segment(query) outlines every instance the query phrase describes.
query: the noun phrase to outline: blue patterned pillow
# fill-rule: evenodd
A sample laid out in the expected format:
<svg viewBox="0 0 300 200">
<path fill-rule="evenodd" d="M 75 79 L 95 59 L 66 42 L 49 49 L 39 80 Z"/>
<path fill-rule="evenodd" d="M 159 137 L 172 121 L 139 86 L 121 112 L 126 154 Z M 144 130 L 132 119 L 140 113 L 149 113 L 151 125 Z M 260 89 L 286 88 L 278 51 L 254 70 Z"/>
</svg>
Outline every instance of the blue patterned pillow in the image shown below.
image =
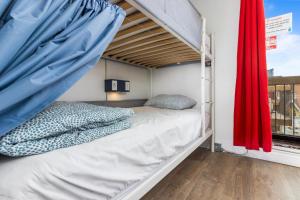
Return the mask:
<svg viewBox="0 0 300 200">
<path fill-rule="evenodd" d="M 188 109 L 194 107 L 197 103 L 196 101 L 188 97 L 181 95 L 170 95 L 162 94 L 149 99 L 145 104 L 145 106 L 148 106 L 160 108 L 164 108 L 178 110 Z"/>
</svg>

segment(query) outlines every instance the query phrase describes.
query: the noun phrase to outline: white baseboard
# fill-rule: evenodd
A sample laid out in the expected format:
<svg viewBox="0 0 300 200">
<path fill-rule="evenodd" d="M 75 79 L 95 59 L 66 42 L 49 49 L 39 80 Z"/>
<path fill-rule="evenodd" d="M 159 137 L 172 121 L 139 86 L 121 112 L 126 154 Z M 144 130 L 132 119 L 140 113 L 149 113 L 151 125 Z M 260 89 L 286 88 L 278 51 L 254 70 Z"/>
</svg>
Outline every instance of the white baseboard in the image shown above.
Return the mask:
<svg viewBox="0 0 300 200">
<path fill-rule="evenodd" d="M 235 147 L 230 144 L 222 144 L 222 148 L 227 151 L 233 153 L 237 154 L 241 154 L 244 156 L 268 161 L 298 167 L 300 167 L 300 151 L 279 147 L 273 147 L 272 152 L 268 153 L 261 151 L 263 150 L 258 151 L 254 151 L 252 150 L 246 151 L 245 148 L 239 147 Z"/>
</svg>

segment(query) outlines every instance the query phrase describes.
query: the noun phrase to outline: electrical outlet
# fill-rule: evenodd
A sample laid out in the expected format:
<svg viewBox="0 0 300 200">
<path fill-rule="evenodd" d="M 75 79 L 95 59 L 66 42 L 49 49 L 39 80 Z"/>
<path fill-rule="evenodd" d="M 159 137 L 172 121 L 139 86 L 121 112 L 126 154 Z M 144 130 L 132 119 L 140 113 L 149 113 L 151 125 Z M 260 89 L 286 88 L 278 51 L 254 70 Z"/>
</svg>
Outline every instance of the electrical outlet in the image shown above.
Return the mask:
<svg viewBox="0 0 300 200">
<path fill-rule="evenodd" d="M 215 152 L 223 152 L 222 144 L 218 143 L 215 143 Z"/>
</svg>

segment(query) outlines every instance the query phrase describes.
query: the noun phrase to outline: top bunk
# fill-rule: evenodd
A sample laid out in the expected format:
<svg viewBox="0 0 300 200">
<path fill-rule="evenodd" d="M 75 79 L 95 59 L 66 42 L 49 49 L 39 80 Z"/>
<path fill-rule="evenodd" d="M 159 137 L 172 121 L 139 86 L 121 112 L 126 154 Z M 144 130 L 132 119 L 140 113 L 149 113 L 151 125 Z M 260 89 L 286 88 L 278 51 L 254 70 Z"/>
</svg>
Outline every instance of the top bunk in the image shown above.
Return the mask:
<svg viewBox="0 0 300 200">
<path fill-rule="evenodd" d="M 111 2 L 120 6 L 126 11 L 126 17 L 118 33 L 103 55 L 103 58 L 117 61 L 133 65 L 152 68 L 157 68 L 169 65 L 197 61 L 201 60 L 202 26 L 202 19 L 199 13 L 193 7 L 188 0 L 139 0 L 111 0 Z M 205 34 L 205 46 L 206 60 L 211 60 L 211 38 Z M 177 12 L 186 13 L 182 15 Z"/>
</svg>

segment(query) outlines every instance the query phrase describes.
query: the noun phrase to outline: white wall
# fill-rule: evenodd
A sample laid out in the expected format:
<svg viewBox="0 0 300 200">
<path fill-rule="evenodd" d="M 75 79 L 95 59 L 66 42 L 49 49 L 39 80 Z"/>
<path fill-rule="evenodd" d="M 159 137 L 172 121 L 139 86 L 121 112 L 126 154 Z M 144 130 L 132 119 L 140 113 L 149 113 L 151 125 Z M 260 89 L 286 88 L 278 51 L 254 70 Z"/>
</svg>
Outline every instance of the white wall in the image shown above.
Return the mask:
<svg viewBox="0 0 300 200">
<path fill-rule="evenodd" d="M 239 12 L 240 0 L 192 0 L 207 20 L 207 31 L 210 33 L 214 33 L 215 39 L 215 55 L 216 59 L 215 66 L 216 90 L 215 103 L 216 115 L 216 142 L 232 149 L 233 137 L 233 122 L 234 100 L 235 89 L 236 69 L 236 57 L 238 32 Z M 166 93 L 178 93 L 186 95 L 196 99 L 198 101 L 200 101 L 200 88 L 201 84 L 200 75 L 200 67 L 195 64 L 188 64 L 190 65 L 176 67 L 172 67 L 160 69 L 153 73 L 153 94 Z"/>
<path fill-rule="evenodd" d="M 130 92 L 128 93 L 108 93 L 108 100 L 118 100 L 139 99 L 145 99 L 149 98 L 150 94 L 150 71 L 147 69 L 133 66 L 116 62 L 108 61 L 107 73 L 107 77 L 108 79 L 112 79 L 129 80 L 130 82 Z"/>
<path fill-rule="evenodd" d="M 214 33 L 215 39 L 215 68 L 216 90 L 215 103 L 216 117 L 216 142 L 220 143 L 224 146 L 232 146 L 233 140 L 233 123 L 234 101 L 235 90 L 236 72 L 236 57 L 237 51 L 238 31 L 240 0 L 227 0 L 223 1 L 217 0 L 193 0 L 203 15 L 207 20 L 207 28 L 209 32 Z"/>
<path fill-rule="evenodd" d="M 101 60 L 98 64 L 81 79 L 71 88 L 62 96 L 57 100 L 62 101 L 93 101 L 106 100 L 106 94 L 104 90 L 104 79 L 114 79 L 129 80 L 131 88 L 129 93 L 107 93 L 107 100 L 116 100 L 139 99 L 145 99 L 149 97 L 150 93 L 150 73 L 148 69 L 135 67 L 120 63 L 111 61 L 107 61 L 107 66 L 105 71 L 105 61 Z"/>
<path fill-rule="evenodd" d="M 233 146 L 233 130 L 234 102 L 236 73 L 236 57 L 237 53 L 238 31 L 239 20 L 240 0 L 191 0 L 196 6 L 207 20 L 207 28 L 209 32 L 214 33 L 215 37 L 215 67 L 216 89 L 216 102 L 215 106 L 216 112 L 216 142 L 221 144 L 226 150 L 237 153 L 242 153 L 247 156 L 296 166 L 300 167 L 300 155 L 296 153 L 288 152 L 273 148 L 272 153 L 265 153 L 261 151 L 249 151 L 245 153 L 245 149 L 243 148 Z"/>
<path fill-rule="evenodd" d="M 95 67 L 84 76 L 64 94 L 57 100 L 59 101 L 88 101 L 105 100 L 104 83 L 105 72 L 104 61 L 100 61 Z"/>
<path fill-rule="evenodd" d="M 192 98 L 197 101 L 197 107 L 200 107 L 201 99 L 201 68 L 200 63 L 192 63 L 188 64 L 180 65 L 175 65 L 168 67 L 153 70 L 152 81 L 152 94 L 153 96 L 161 94 L 179 94 L 187 96 Z M 209 100 L 210 94 L 209 86 L 209 82 L 207 80 L 206 85 L 206 94 L 207 100 Z M 206 68 L 206 76 L 209 78 L 210 68 Z"/>
</svg>

